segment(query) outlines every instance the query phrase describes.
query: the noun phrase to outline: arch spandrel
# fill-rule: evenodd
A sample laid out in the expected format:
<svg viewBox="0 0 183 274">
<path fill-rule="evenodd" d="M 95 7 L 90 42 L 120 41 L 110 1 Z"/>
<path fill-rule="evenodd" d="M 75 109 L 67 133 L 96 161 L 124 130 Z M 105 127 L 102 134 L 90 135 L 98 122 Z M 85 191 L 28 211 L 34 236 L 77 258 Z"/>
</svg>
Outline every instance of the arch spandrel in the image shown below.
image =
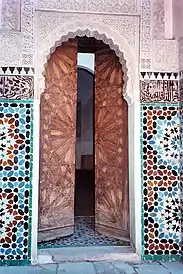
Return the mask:
<svg viewBox="0 0 183 274">
<path fill-rule="evenodd" d="M 81 36 L 93 37 L 97 39 L 97 40 L 101 40 L 111 48 L 119 58 L 119 61 L 122 65 L 124 85 L 123 92 L 123 96 L 129 105 L 138 100 L 139 96 L 138 85 L 139 85 L 138 72 L 138 66 L 135 64 L 133 56 L 131 52 L 131 48 L 125 39 L 117 31 L 103 25 L 94 23 L 87 26 L 85 22 L 78 21 L 80 22 L 68 23 L 63 26 L 58 26 L 51 31 L 43 42 L 41 46 L 38 45 L 37 53 L 38 59 L 36 67 L 37 83 L 36 82 L 37 90 L 37 97 L 40 98 L 40 93 L 44 92 L 45 84 L 44 73 L 45 75 L 45 67 L 47 66 L 47 62 L 51 54 L 55 51 L 56 47 L 60 46 L 64 42 L 68 41 L 71 38 L 75 38 L 76 36 L 83 37 Z"/>
</svg>

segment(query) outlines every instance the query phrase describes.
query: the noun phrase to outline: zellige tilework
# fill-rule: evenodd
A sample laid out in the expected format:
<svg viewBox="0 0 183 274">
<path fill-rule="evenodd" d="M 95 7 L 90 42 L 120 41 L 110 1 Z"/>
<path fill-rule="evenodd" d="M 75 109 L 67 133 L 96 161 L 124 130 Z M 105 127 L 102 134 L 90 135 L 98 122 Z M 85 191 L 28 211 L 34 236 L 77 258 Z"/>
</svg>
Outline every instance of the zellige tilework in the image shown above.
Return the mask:
<svg viewBox="0 0 183 274">
<path fill-rule="evenodd" d="M 180 114 L 178 105 L 154 104 L 142 104 L 141 108 L 142 150 L 142 176 L 143 184 L 142 189 L 143 193 L 142 208 L 143 206 L 142 219 L 143 226 L 142 237 L 143 255 L 144 259 L 178 259 L 180 255 L 181 227 L 180 196 L 179 166 L 180 160 Z"/>
<path fill-rule="evenodd" d="M 5 262 L 3 263 L 15 264 L 15 261 L 30 261 L 31 233 L 31 204 L 32 188 L 31 184 L 32 172 L 32 126 L 33 104 L 31 101 L 1 101 L 0 104 L 0 263 Z"/>
</svg>

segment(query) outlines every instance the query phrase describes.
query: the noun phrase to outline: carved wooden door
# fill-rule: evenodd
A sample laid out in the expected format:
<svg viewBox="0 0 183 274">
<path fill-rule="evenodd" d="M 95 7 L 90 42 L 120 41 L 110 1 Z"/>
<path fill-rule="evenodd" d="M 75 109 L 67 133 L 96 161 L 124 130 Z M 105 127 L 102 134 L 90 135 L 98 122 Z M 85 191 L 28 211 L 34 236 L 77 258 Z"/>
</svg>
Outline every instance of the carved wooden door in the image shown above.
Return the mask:
<svg viewBox="0 0 183 274">
<path fill-rule="evenodd" d="M 55 238 L 72 234 L 74 230 L 74 203 L 75 157 L 76 127 L 76 113 L 77 91 L 77 46 L 76 39 L 62 44 L 57 48 L 50 58 L 47 65 L 45 78 L 46 82 L 46 87 L 41 99 L 41 130 L 40 134 L 41 138 L 40 173 L 40 186 L 39 231 L 39 241 Z"/>
<path fill-rule="evenodd" d="M 106 47 L 105 49 L 96 53 L 95 58 L 95 182 L 96 190 L 95 211 L 96 229 L 102 233 L 118 237 L 129 237 L 129 206 L 128 183 L 128 128 L 127 105 L 122 96 L 123 83 L 121 66 L 118 59 L 113 51 Z"/>
</svg>

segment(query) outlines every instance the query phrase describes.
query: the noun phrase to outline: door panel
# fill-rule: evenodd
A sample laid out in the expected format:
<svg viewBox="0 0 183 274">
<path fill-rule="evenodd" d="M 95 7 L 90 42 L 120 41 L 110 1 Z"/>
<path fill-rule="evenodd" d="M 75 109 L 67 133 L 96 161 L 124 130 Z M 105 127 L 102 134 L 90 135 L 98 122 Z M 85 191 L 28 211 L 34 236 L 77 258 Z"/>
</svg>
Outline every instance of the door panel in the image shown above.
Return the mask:
<svg viewBox="0 0 183 274">
<path fill-rule="evenodd" d="M 95 139 L 95 173 L 96 195 L 96 229 L 102 233 L 111 235 L 117 237 L 129 237 L 129 206 L 128 183 L 128 129 L 127 106 L 126 102 L 122 97 L 122 93 L 123 83 L 121 66 L 118 59 L 113 51 L 106 46 L 106 49 L 97 52 L 95 56 Z"/>
<path fill-rule="evenodd" d="M 40 185 L 39 230 L 39 241 L 52 239 L 58 236 L 64 236 L 72 234 L 74 230 L 74 197 L 75 163 L 76 122 L 77 81 L 77 42 L 74 40 L 61 44 L 50 57 L 47 65 L 45 78 L 46 82 L 46 87 L 41 99 L 41 128 L 40 137 L 41 135 L 40 146 L 41 156 L 40 163 Z"/>
</svg>

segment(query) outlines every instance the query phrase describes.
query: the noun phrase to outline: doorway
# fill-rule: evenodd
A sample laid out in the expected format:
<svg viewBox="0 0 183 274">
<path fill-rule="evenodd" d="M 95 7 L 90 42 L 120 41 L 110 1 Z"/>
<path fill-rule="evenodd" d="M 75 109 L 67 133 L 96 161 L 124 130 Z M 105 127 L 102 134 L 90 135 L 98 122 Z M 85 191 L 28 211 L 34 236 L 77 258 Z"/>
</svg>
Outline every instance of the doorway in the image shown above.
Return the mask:
<svg viewBox="0 0 183 274">
<path fill-rule="evenodd" d="M 48 63 L 46 74 L 46 89 L 41 99 L 41 141 L 40 184 L 39 241 L 48 241 L 56 238 L 63 239 L 75 234 L 75 217 L 93 217 L 95 232 L 108 237 L 118 240 L 129 237 L 128 164 L 128 147 L 127 106 L 122 94 L 123 83 L 121 66 L 114 52 L 104 43 L 93 38 L 81 37 L 76 38 L 64 43 L 52 54 Z M 77 121 L 82 112 L 80 103 L 78 102 L 78 84 L 79 74 L 77 64 L 77 53 L 91 53 L 95 55 L 95 69 L 93 79 L 94 100 L 92 104 L 94 113 L 93 148 L 93 154 L 82 154 L 80 158 L 80 169 L 77 168 L 77 161 L 75 154 L 80 127 Z M 86 180 L 92 184 L 86 185 Z"/>
<path fill-rule="evenodd" d="M 94 107 L 93 109 L 94 101 L 94 54 L 88 53 L 80 53 L 78 49 L 77 60 L 77 101 L 76 124 L 76 157 L 75 184 L 75 217 L 82 217 L 83 221 L 85 217 L 94 218 L 95 214 L 95 182 L 94 155 Z"/>
</svg>

